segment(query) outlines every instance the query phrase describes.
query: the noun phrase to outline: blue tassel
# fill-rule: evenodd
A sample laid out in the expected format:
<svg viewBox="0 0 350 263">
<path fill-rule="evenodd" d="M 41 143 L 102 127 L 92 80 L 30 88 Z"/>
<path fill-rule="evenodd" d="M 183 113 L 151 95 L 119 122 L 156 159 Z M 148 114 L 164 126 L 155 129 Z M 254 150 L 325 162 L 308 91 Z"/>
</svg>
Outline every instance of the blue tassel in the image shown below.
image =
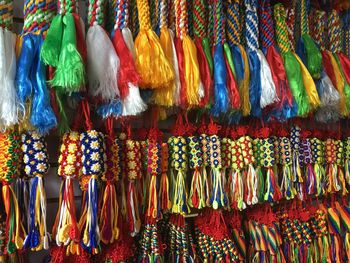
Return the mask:
<svg viewBox="0 0 350 263">
<path fill-rule="evenodd" d="M 35 223 L 35 211 L 36 195 L 38 182 L 38 178 L 36 177 L 32 179 L 31 191 L 30 191 L 29 212 L 29 217 L 30 215 L 29 222 L 29 227 L 28 234 L 25 240 L 24 245 L 25 248 L 30 249 L 36 248 L 40 244 L 39 237 L 39 231 L 37 226 Z"/>
<path fill-rule="evenodd" d="M 50 103 L 50 99 L 47 88 L 46 83 L 46 76 L 45 67 L 40 58 L 40 52 L 43 42 L 42 36 L 37 35 L 33 35 L 32 39 L 35 46 L 37 48 L 32 66 L 31 74 L 31 78 L 33 90 L 33 94 L 31 111 L 30 122 L 39 132 L 43 134 L 48 133 L 50 129 L 54 128 L 57 124 L 57 120 Z"/>
<path fill-rule="evenodd" d="M 216 45 L 214 53 L 214 104 L 211 110 L 212 116 L 218 117 L 220 114 L 228 112 L 229 104 L 228 92 L 226 84 L 226 77 L 227 75 L 225 61 L 224 62 L 223 45 Z"/>
<path fill-rule="evenodd" d="M 122 112 L 122 104 L 120 100 L 118 99 L 112 101 L 107 104 L 102 105 L 98 107 L 97 112 L 103 119 L 104 117 L 104 119 L 109 117 L 112 116 L 116 117 L 121 116 Z"/>
<path fill-rule="evenodd" d="M 256 51 L 250 50 L 248 50 L 248 56 L 250 71 L 249 95 L 250 96 L 251 112 L 252 116 L 260 118 L 262 114 L 262 110 L 260 106 L 261 89 L 260 70 L 260 62 L 257 54 Z"/>
<path fill-rule="evenodd" d="M 17 90 L 17 94 L 19 102 L 23 107 L 26 101 L 32 93 L 32 83 L 30 79 L 31 69 L 34 60 L 36 48 L 33 42 L 32 35 L 25 35 L 23 38 L 22 46 L 19 58 L 17 64 L 15 81 L 15 85 Z"/>
<path fill-rule="evenodd" d="M 235 45 L 234 44 L 231 48 L 231 52 L 234 59 L 233 60 L 236 73 L 237 82 L 240 83 L 244 78 L 244 61 L 239 47 Z"/>
</svg>

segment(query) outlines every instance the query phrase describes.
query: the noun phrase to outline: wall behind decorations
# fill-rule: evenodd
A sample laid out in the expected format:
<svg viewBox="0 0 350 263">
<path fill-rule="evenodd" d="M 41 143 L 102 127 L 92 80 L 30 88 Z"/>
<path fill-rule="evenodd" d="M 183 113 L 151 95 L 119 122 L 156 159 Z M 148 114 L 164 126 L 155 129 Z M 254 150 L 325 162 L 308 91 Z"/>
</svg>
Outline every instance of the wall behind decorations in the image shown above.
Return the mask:
<svg viewBox="0 0 350 263">
<path fill-rule="evenodd" d="M 61 181 L 57 174 L 57 163 L 59 147 L 59 137 L 53 133 L 46 138 L 48 146 L 50 158 L 50 165 L 51 167 L 48 174 L 45 177 L 45 186 L 47 198 L 47 219 L 48 229 L 50 233 L 54 222 L 56 216 L 56 212 L 58 207 L 58 202 L 59 192 Z M 23 26 L 23 0 L 14 0 L 14 31 L 19 35 L 21 31 Z M 49 251 L 43 251 L 39 252 L 30 252 L 25 254 L 24 262 L 29 263 L 41 263 L 49 255 Z M 75 186 L 76 206 L 79 207 L 80 205 L 80 200 L 81 192 L 77 183 Z M 80 1 L 80 9 L 82 17 L 85 17 L 84 13 L 85 9 L 85 3 L 82 1 Z"/>
</svg>

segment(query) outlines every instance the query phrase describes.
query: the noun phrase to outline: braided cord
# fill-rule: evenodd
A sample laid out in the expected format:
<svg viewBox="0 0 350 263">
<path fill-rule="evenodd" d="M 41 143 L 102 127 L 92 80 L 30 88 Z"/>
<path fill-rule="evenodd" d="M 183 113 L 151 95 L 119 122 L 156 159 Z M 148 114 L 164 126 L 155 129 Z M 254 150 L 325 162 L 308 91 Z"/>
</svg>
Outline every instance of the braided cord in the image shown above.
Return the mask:
<svg viewBox="0 0 350 263">
<path fill-rule="evenodd" d="M 160 29 L 163 28 L 167 28 L 168 26 L 167 20 L 168 14 L 168 9 L 167 0 L 159 0 L 159 25 Z"/>
<path fill-rule="evenodd" d="M 226 32 L 228 43 L 230 46 L 235 45 L 239 45 L 240 43 L 241 36 L 242 30 L 242 25 L 240 12 L 241 4 L 241 0 L 229 0 L 227 8 L 226 27 Z"/>
<path fill-rule="evenodd" d="M 128 5 L 127 0 L 117 0 L 115 12 L 115 29 L 122 29 L 128 26 Z"/>
<path fill-rule="evenodd" d="M 272 17 L 272 10 L 270 2 L 270 0 L 261 0 L 259 1 L 260 13 L 259 11 L 260 17 L 259 30 L 260 34 L 259 34 L 262 46 L 266 48 L 275 44 L 274 41 L 275 36 L 274 35 L 274 25 Z"/>
<path fill-rule="evenodd" d="M 194 9 L 193 12 L 194 32 L 195 36 L 200 38 L 204 38 L 206 35 L 206 12 L 205 1 L 203 0 L 194 0 L 193 9 Z"/>
<path fill-rule="evenodd" d="M 129 23 L 130 23 L 131 30 L 133 33 L 133 38 L 134 36 L 135 38 L 139 31 L 139 25 L 138 12 L 137 7 L 136 0 L 131 0 L 129 9 L 130 13 L 130 19 Z"/>
<path fill-rule="evenodd" d="M 88 12 L 88 22 L 90 26 L 97 24 L 103 26 L 104 24 L 104 9 L 105 1 L 103 0 L 91 0 L 89 1 Z"/>
<path fill-rule="evenodd" d="M 308 0 L 300 0 L 301 16 L 301 35 L 308 34 L 309 34 L 309 30 L 308 15 L 308 11 L 307 13 L 308 7 Z"/>
<path fill-rule="evenodd" d="M 332 10 L 328 18 L 328 32 L 329 44 L 329 48 L 333 53 L 337 53 L 341 51 L 341 27 L 339 15 L 337 11 L 336 10 Z"/>
<path fill-rule="evenodd" d="M 150 0 L 149 3 L 150 9 L 151 19 L 151 24 L 153 29 L 155 30 L 157 28 L 158 22 L 158 15 L 159 17 L 158 11 L 159 3 L 158 5 L 158 0 Z"/>
<path fill-rule="evenodd" d="M 311 14 L 312 20 L 311 19 L 310 22 L 311 28 L 310 28 L 312 36 L 317 44 L 320 48 L 322 50 L 326 49 L 325 48 L 326 37 L 325 36 L 326 18 L 326 14 L 324 11 L 316 10 Z"/>
<path fill-rule="evenodd" d="M 274 8 L 274 14 L 276 25 L 276 38 L 278 46 L 281 52 L 284 53 L 290 51 L 290 45 L 288 37 L 288 33 L 286 21 L 286 13 L 285 9 L 282 4 L 276 4 Z"/>
<path fill-rule="evenodd" d="M 224 33 L 223 14 L 223 8 L 222 1 L 220 0 L 214 0 L 215 11 L 214 22 L 214 33 L 213 38 L 214 36 L 215 45 L 219 45 L 224 43 L 224 37 L 225 37 Z"/>
<path fill-rule="evenodd" d="M 286 22 L 288 35 L 287 35 L 289 39 L 290 45 L 290 47 L 294 52 L 296 43 L 295 38 L 295 11 L 294 6 L 293 8 L 289 8 L 287 12 L 286 18 Z"/>
<path fill-rule="evenodd" d="M 245 0 L 246 12 L 246 19 L 245 23 L 246 27 L 245 37 L 247 44 L 247 45 L 250 50 L 255 50 L 259 48 L 259 44 L 258 39 L 259 36 L 258 27 L 257 4 L 257 0 Z"/>
<path fill-rule="evenodd" d="M 137 4 L 138 12 L 138 16 L 139 20 L 140 30 L 151 30 L 150 11 L 148 3 L 148 0 L 136 0 Z"/>
<path fill-rule="evenodd" d="M 62 0 L 59 2 L 61 2 L 60 6 L 61 6 L 63 13 L 76 13 L 78 12 L 77 7 L 77 5 L 76 0 L 64 0 L 64 4 L 62 6 Z"/>
<path fill-rule="evenodd" d="M 55 14 L 56 9 L 56 5 L 54 0 L 40 0 L 38 1 L 25 1 L 24 6 L 24 25 L 22 30 L 22 34 L 30 32 L 34 33 L 39 32 L 44 33 L 48 30 L 50 23 L 53 18 Z"/>
<path fill-rule="evenodd" d="M 188 20 L 186 8 L 186 0 L 175 0 L 175 9 L 176 27 L 176 31 L 177 37 L 178 37 L 182 39 L 187 33 Z"/>
<path fill-rule="evenodd" d="M 208 31 L 207 35 L 210 39 L 211 41 L 211 45 L 213 45 L 213 40 L 214 38 L 212 37 L 214 33 L 214 0 L 208 0 L 208 14 L 209 16 L 208 21 L 208 25 L 207 29 Z"/>
<path fill-rule="evenodd" d="M 13 0 L 4 0 L 0 1 L 0 27 L 9 28 L 7 29 L 12 29 L 13 23 Z"/>
</svg>

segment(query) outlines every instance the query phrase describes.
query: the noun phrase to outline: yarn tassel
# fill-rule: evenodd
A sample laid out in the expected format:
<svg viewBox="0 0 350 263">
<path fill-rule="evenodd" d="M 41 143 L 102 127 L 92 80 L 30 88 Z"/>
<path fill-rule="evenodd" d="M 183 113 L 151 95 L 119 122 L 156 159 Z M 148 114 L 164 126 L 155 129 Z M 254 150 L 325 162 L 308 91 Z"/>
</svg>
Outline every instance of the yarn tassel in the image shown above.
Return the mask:
<svg viewBox="0 0 350 263">
<path fill-rule="evenodd" d="M 350 84 L 350 60 L 346 55 L 342 53 L 338 53 L 337 56 L 339 60 L 341 68 L 342 68 L 344 75 L 345 78 L 348 84 Z"/>
<path fill-rule="evenodd" d="M 211 62 L 212 65 L 212 59 L 210 53 L 210 52 L 204 42 L 209 40 L 207 40 L 203 39 L 202 42 L 199 38 L 195 38 L 195 43 L 197 51 L 197 56 L 199 63 L 199 68 L 201 80 L 202 83 L 204 88 L 204 96 L 201 101 L 201 106 L 205 106 L 209 104 L 210 102 L 211 92 L 212 80 L 211 78 L 212 74 L 212 70 L 210 68 L 210 64 Z M 208 58 L 207 53 L 209 53 L 209 58 L 210 62 L 208 61 Z"/>
<path fill-rule="evenodd" d="M 123 116 L 134 116 L 139 114 L 147 109 L 147 105 L 146 105 L 141 97 L 139 89 L 138 84 L 140 80 L 138 74 L 137 78 L 137 84 L 136 82 L 134 86 L 132 81 L 136 81 L 136 75 L 135 75 L 128 81 L 129 90 L 128 94 L 123 101 Z M 135 49 L 133 40 L 131 32 L 128 28 L 124 28 L 122 31 L 124 42 L 127 46 L 132 55 L 132 59 L 135 60 Z M 136 64 L 135 66 L 132 62 L 134 69 L 134 74 L 136 74 Z"/>
<path fill-rule="evenodd" d="M 87 45 L 87 70 L 89 82 L 89 92 L 92 97 L 101 97 L 102 100 L 107 102 L 115 98 L 120 96 L 122 92 L 119 90 L 118 85 L 117 75 L 122 75 L 119 71 L 120 67 L 120 60 L 114 49 L 113 45 L 107 34 L 101 26 L 96 24 L 90 27 L 87 33 L 87 37 L 86 41 Z"/>
<path fill-rule="evenodd" d="M 273 81 L 271 70 L 267 61 L 264 55 L 261 50 L 257 50 L 257 54 L 260 62 L 260 69 L 261 69 L 260 73 L 261 93 L 260 102 L 260 106 L 262 109 L 269 105 L 270 105 L 279 101 L 279 99 L 276 92 L 276 87 L 274 82 Z"/>
<path fill-rule="evenodd" d="M 60 53 L 62 44 L 63 30 L 64 26 L 63 21 L 63 17 L 60 15 L 58 15 L 53 18 L 50 27 L 48 31 L 40 54 L 42 59 L 44 63 L 53 67 L 57 67 L 59 63 Z"/>
<path fill-rule="evenodd" d="M 272 168 L 273 167 L 269 167 L 267 171 L 266 184 L 266 192 L 264 198 L 264 200 L 270 202 L 274 202 L 279 201 L 282 197 L 282 195 L 278 185 L 276 181 L 276 177 Z"/>
<path fill-rule="evenodd" d="M 140 30 L 135 40 L 136 60 L 136 67 L 142 79 L 140 86 L 143 88 L 160 88 L 171 84 L 174 79 L 174 71 L 166 57 L 160 44 L 158 36 L 153 32 L 151 28 L 148 2 L 145 0 L 137 0 L 137 4 L 140 24 Z"/>
<path fill-rule="evenodd" d="M 74 92 L 78 91 L 85 83 L 84 70 L 85 72 L 82 58 L 77 49 L 76 35 L 76 31 L 74 19 L 73 14 L 67 13 L 63 18 L 64 29 L 63 32 L 61 48 L 59 59 L 54 77 L 50 82 L 50 84 L 60 90 L 67 92 Z"/>
<path fill-rule="evenodd" d="M 18 123 L 17 109 L 16 90 L 14 84 L 15 77 L 16 73 L 16 62 L 15 45 L 16 39 L 14 34 L 6 29 L 0 28 L 0 53 L 2 58 L 0 64 L 0 77 L 2 88 L 2 94 L 0 98 L 0 123 L 7 127 L 11 126 Z"/>
<path fill-rule="evenodd" d="M 194 106 L 199 105 L 199 101 L 203 96 L 203 87 L 201 82 L 196 47 L 194 43 L 188 35 L 185 35 L 182 41 L 182 44 L 184 56 L 184 62 L 185 68 L 184 75 L 185 73 L 186 91 L 186 95 L 188 106 Z"/>
<path fill-rule="evenodd" d="M 195 168 L 194 172 L 192 176 L 191 186 L 189 198 L 189 202 L 190 206 L 197 209 L 201 209 L 205 207 L 206 206 L 205 201 L 203 184 L 201 175 L 199 171 L 199 168 Z"/>
<path fill-rule="evenodd" d="M 298 46 L 298 53 L 301 58 L 304 58 L 303 61 L 305 64 L 313 79 L 318 79 L 321 77 L 322 67 L 322 56 L 320 51 L 313 39 L 307 34 L 303 34 L 299 41 Z"/>
<path fill-rule="evenodd" d="M 215 47 L 214 56 L 214 104 L 211 110 L 212 114 L 217 117 L 221 114 L 227 112 L 229 104 L 229 100 L 227 87 L 226 82 L 227 74 L 225 64 L 223 49 L 223 45 L 218 45 Z"/>
</svg>

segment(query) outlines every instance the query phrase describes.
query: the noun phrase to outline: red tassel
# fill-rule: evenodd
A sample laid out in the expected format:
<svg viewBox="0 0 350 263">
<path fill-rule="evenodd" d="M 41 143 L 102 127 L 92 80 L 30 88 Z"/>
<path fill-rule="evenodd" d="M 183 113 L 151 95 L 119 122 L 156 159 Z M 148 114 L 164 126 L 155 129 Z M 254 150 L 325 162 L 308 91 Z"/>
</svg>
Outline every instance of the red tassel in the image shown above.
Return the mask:
<svg viewBox="0 0 350 263">
<path fill-rule="evenodd" d="M 86 64 L 87 60 L 87 50 L 85 38 L 85 35 L 83 31 L 80 18 L 77 14 L 73 14 L 74 18 L 75 25 L 76 31 L 76 38 L 77 48 L 83 60 L 84 64 Z"/>
<path fill-rule="evenodd" d="M 327 52 L 323 51 L 322 53 L 323 63 L 324 68 L 327 74 L 331 80 L 333 84 L 336 88 L 336 79 L 333 67 L 331 63 L 331 60 L 328 55 Z"/>
<path fill-rule="evenodd" d="M 270 46 L 267 50 L 266 57 L 267 60 L 271 70 L 273 80 L 275 84 L 276 88 L 277 95 L 280 100 L 278 104 L 278 108 L 282 108 L 287 102 L 291 107 L 293 104 L 293 97 L 291 91 L 289 87 L 285 70 L 281 55 L 278 53 L 274 46 Z"/>
<path fill-rule="evenodd" d="M 184 55 L 183 51 L 182 42 L 180 38 L 175 38 L 174 41 L 177 56 L 178 60 L 179 71 L 181 87 L 180 96 L 180 103 L 182 107 L 186 107 L 187 103 L 186 88 L 186 82 L 184 76 L 185 69 L 184 60 Z"/>
<path fill-rule="evenodd" d="M 201 79 L 202 83 L 204 87 L 204 96 L 201 101 L 199 105 L 204 106 L 208 104 L 212 94 L 211 93 L 211 87 L 212 83 L 210 69 L 209 65 L 207 61 L 206 56 L 203 49 L 201 41 L 199 38 L 195 38 L 195 43 L 197 50 L 197 56 L 199 63 L 199 67 Z"/>
<path fill-rule="evenodd" d="M 226 58 L 225 57 L 225 62 L 227 73 L 227 84 L 230 100 L 232 109 L 239 109 L 241 104 L 240 96 L 236 80 L 231 69 L 229 64 Z"/>
<path fill-rule="evenodd" d="M 340 64 L 344 74 L 346 80 L 350 85 L 350 59 L 344 54 L 339 52 L 338 57 L 340 61 Z"/>
<path fill-rule="evenodd" d="M 120 69 L 118 75 L 118 85 L 121 97 L 123 99 L 128 95 L 129 91 L 128 83 L 131 83 L 137 86 L 140 81 L 140 77 L 137 72 L 134 60 L 132 55 L 125 43 L 122 35 L 121 30 L 117 29 L 115 32 L 112 42 L 120 60 Z"/>
</svg>

